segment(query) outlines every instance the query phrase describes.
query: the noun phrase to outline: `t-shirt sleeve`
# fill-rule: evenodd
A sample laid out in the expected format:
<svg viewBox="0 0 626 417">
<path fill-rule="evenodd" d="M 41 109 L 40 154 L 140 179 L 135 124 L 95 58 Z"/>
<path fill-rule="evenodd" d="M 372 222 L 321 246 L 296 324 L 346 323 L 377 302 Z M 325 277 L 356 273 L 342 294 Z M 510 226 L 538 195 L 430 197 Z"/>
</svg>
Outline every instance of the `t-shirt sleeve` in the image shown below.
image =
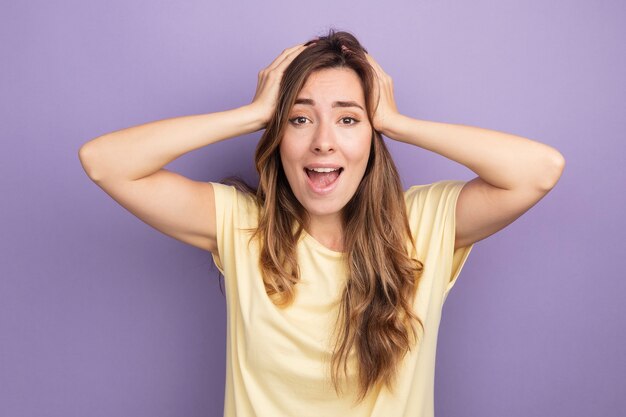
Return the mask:
<svg viewBox="0 0 626 417">
<path fill-rule="evenodd" d="M 241 233 L 248 233 L 253 226 L 256 220 L 255 203 L 253 197 L 242 192 L 233 186 L 212 182 L 215 197 L 216 223 L 216 237 L 218 253 L 212 253 L 212 257 L 215 264 L 222 274 L 226 276 L 229 269 L 229 265 L 232 264 L 236 255 L 237 242 Z"/>
<path fill-rule="evenodd" d="M 431 272 L 437 275 L 432 279 L 444 281 L 437 283 L 443 292 L 443 302 L 454 285 L 474 245 L 474 243 L 454 250 L 455 240 L 455 226 L 456 204 L 459 195 L 466 182 L 459 180 L 443 180 L 430 184 L 413 186 L 406 191 L 405 196 L 407 207 L 407 213 L 411 229 L 416 246 L 418 259 L 426 263 Z"/>
</svg>

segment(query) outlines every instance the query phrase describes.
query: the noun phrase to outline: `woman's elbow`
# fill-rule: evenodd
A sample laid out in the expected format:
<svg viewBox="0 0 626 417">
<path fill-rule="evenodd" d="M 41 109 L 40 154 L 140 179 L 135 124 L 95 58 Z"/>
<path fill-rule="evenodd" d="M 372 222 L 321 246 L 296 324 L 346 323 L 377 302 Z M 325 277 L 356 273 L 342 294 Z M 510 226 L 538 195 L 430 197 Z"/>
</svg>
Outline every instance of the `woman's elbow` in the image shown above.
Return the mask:
<svg viewBox="0 0 626 417">
<path fill-rule="evenodd" d="M 543 190 L 548 191 L 555 187 L 559 180 L 564 170 L 565 166 L 565 158 L 559 151 L 555 150 L 550 156 L 550 158 L 547 164 L 547 168 L 545 173 L 542 178 L 541 186 Z"/>
</svg>

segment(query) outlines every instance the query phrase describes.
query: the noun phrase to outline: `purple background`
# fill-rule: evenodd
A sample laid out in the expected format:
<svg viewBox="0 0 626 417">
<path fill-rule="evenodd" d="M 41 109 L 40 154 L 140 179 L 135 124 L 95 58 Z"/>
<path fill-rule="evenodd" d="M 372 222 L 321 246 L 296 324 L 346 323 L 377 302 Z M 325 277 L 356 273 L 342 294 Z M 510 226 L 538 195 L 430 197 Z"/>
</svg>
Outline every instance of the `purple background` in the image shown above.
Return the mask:
<svg viewBox="0 0 626 417">
<path fill-rule="evenodd" d="M 318 2 L 88 1 L 44 1 L 4 2 L 0 19 L 1 53 L 0 274 L 0 417 L 218 416 L 222 415 L 225 371 L 225 303 L 209 253 L 166 237 L 131 215 L 87 178 L 76 155 L 82 143 L 111 131 L 159 119 L 224 110 L 251 102 L 258 72 L 285 48 L 325 32 L 329 26 L 353 32 L 393 79 L 399 111 L 416 118 L 485 127 L 521 135 L 556 147 L 566 158 L 566 169 L 555 189 L 509 227 L 477 244 L 446 304 L 440 331 L 435 392 L 437 416 L 560 416 L 577 417 L 625 415 L 624 377 L 626 373 L 624 239 L 626 130 L 624 28 L 626 5 L 623 1 L 472 1 Z M 167 167 L 199 181 L 217 180 L 232 173 L 253 179 L 252 154 L 259 132 L 190 152 Z M 476 174 L 458 163 L 414 146 L 388 141 L 406 186 L 446 179 L 470 180 Z"/>
</svg>

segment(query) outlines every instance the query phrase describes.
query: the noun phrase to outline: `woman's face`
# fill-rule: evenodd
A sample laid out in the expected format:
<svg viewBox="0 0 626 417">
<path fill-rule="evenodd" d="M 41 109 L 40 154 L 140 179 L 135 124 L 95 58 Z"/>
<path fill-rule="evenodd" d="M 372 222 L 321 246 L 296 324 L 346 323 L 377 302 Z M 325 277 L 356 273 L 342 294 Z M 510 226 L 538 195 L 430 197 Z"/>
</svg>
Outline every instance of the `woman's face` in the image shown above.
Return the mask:
<svg viewBox="0 0 626 417">
<path fill-rule="evenodd" d="M 295 103 L 288 116 L 288 120 L 280 146 L 280 155 L 285 174 L 294 194 L 311 217 L 336 216 L 353 196 L 364 175 L 371 147 L 372 128 L 365 109 L 365 100 L 359 77 L 354 70 L 347 68 L 328 68 L 311 73 L 298 95 Z"/>
</svg>

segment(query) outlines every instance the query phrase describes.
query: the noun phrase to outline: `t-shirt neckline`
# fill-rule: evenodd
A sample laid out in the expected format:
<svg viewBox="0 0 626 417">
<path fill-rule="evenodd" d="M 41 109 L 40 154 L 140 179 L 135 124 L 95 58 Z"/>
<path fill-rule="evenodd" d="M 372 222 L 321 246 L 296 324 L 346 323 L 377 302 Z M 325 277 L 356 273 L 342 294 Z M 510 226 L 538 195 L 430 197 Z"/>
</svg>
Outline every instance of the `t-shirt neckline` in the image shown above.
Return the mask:
<svg viewBox="0 0 626 417">
<path fill-rule="evenodd" d="M 335 251 L 325 246 L 311 235 L 304 229 L 302 229 L 303 237 L 305 239 L 312 245 L 322 252 L 337 258 L 344 256 L 346 252 L 341 252 Z"/>
</svg>

